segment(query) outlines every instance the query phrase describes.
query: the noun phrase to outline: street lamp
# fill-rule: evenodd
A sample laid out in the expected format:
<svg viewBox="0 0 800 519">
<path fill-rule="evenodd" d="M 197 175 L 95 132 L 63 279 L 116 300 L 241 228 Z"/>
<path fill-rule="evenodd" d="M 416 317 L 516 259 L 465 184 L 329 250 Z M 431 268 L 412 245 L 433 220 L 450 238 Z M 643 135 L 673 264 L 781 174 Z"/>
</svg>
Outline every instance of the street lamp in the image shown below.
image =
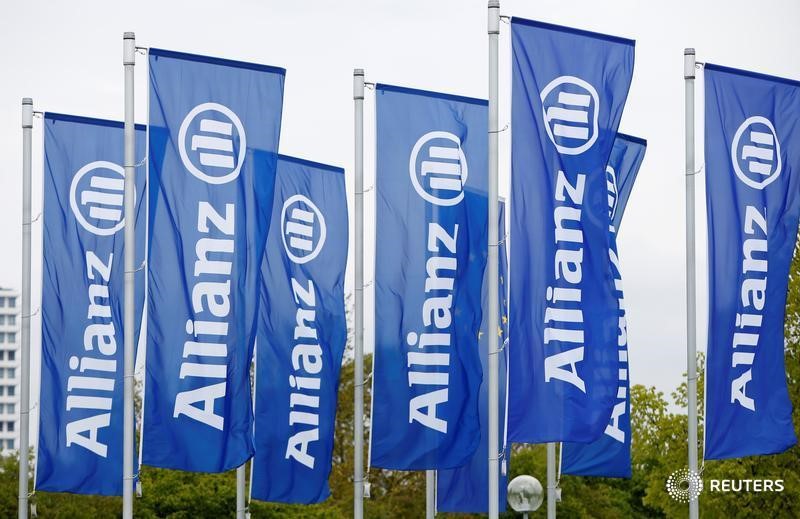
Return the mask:
<svg viewBox="0 0 800 519">
<path fill-rule="evenodd" d="M 538 509 L 542 505 L 544 497 L 543 487 L 537 479 L 528 475 L 520 475 L 515 478 L 509 483 L 507 493 L 507 500 L 513 510 L 517 512 L 522 512 L 524 519 L 528 519 L 528 512 L 532 512 Z"/>
</svg>

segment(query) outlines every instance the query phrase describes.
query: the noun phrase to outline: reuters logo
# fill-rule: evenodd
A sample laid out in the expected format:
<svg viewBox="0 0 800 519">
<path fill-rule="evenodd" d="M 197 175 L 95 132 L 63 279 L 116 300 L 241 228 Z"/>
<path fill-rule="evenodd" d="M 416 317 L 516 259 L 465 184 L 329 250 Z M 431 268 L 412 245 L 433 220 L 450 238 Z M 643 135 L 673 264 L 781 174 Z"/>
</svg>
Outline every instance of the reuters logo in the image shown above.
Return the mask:
<svg viewBox="0 0 800 519">
<path fill-rule="evenodd" d="M 281 214 L 281 229 L 284 248 L 289 258 L 296 264 L 304 264 L 314 259 L 323 248 L 327 231 L 324 217 L 316 205 L 303 195 L 293 195 L 284 202 Z"/>
<path fill-rule="evenodd" d="M 98 236 L 109 236 L 114 234 L 124 227 L 124 170 L 120 165 L 106 161 L 94 161 L 84 166 L 74 175 L 70 187 L 70 207 L 78 223 L 86 230 Z M 134 201 L 136 196 L 134 191 Z"/>
<path fill-rule="evenodd" d="M 685 468 L 674 471 L 668 478 L 666 484 L 666 489 L 668 493 L 674 500 L 685 503 L 697 500 L 703 489 L 703 485 L 702 480 L 698 474 Z"/>
<path fill-rule="evenodd" d="M 543 115 L 545 127 L 550 139 L 560 154 L 569 155 L 579 155 L 592 147 L 598 137 L 598 121 L 600 106 L 600 101 L 596 90 L 591 84 L 580 78 L 572 76 L 560 76 L 549 83 L 542 91 L 540 95 L 542 103 Z"/>
<path fill-rule="evenodd" d="M 224 184 L 235 180 L 239 174 L 246 154 L 246 138 L 244 128 L 238 116 L 226 106 L 211 102 L 201 104 L 192 109 L 184 119 L 179 130 L 178 145 L 181 160 L 188 171 L 197 178 L 209 184 Z"/>
<path fill-rule="evenodd" d="M 467 181 L 468 175 L 468 168 L 466 158 L 459 137 L 449 132 L 441 131 L 434 131 L 424 134 L 415 144 L 410 155 L 409 168 L 409 173 L 412 184 L 419 196 L 428 202 L 441 206 L 452 206 L 460 203 L 464 195 L 463 188 Z"/>
</svg>

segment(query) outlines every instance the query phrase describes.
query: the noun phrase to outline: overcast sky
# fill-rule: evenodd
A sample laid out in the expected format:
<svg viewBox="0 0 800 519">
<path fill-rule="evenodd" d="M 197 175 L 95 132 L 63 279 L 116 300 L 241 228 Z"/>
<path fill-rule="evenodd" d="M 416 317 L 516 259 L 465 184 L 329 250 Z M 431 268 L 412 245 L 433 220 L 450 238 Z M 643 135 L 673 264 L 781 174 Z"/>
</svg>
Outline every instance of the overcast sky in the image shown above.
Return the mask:
<svg viewBox="0 0 800 519">
<path fill-rule="evenodd" d="M 486 1 L 482 0 L 342 0 L 160 1 L 116 2 L 104 0 L 60 2 L 6 0 L 0 10 L 0 141 L 3 160 L 0 196 L 0 286 L 20 288 L 21 200 L 21 157 L 20 98 L 33 97 L 36 110 L 117 119 L 123 116 L 122 32 L 136 31 L 137 44 L 276 65 L 287 69 L 280 152 L 345 167 L 351 204 L 353 151 L 352 69 L 365 68 L 367 80 L 479 97 L 487 97 Z M 684 122 L 683 47 L 696 47 L 698 60 L 800 79 L 800 2 L 737 0 L 673 1 L 501 0 L 501 13 L 571 26 L 636 39 L 636 60 L 634 76 L 620 131 L 648 139 L 649 147 L 621 227 L 619 242 L 628 317 L 631 376 L 633 382 L 654 385 L 668 394 L 680 383 L 685 367 Z M 698 179 L 699 309 L 699 349 L 705 349 L 705 286 L 704 175 Z M 501 24 L 501 128 L 508 120 L 510 44 L 508 24 Z M 41 211 L 41 118 L 34 125 L 34 216 Z M 146 60 L 137 57 L 136 121 L 146 122 Z M 39 307 L 41 219 L 33 228 L 34 311 Z M 509 131 L 501 134 L 501 194 L 507 196 Z M 366 99 L 367 151 L 374 136 L 372 91 Z M 39 315 L 32 320 L 33 371 L 38 374 Z M 365 187 L 373 186 L 373 157 L 368 153 Z M 367 215 L 372 218 L 374 190 L 367 194 Z M 368 259 L 365 280 L 372 280 L 372 261 Z M 352 290 L 352 254 L 347 277 Z M 37 388 L 31 399 L 38 402 Z M 697 164 L 702 165 L 701 147 Z"/>
</svg>

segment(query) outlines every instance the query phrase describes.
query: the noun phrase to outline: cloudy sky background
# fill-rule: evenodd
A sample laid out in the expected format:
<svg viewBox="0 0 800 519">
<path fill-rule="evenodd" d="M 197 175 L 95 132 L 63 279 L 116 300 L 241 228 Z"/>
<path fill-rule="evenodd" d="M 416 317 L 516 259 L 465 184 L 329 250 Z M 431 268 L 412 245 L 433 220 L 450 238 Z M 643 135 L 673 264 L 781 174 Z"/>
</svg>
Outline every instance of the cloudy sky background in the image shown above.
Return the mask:
<svg viewBox="0 0 800 519">
<path fill-rule="evenodd" d="M 137 44 L 283 66 L 287 71 L 280 152 L 347 168 L 348 193 L 352 205 L 353 124 L 352 69 L 365 68 L 367 80 L 485 98 L 487 94 L 486 2 L 482 0 L 260 1 L 100 1 L 47 2 L 36 0 L 4 2 L 0 15 L 0 147 L 3 159 L 0 195 L 0 286 L 20 288 L 21 204 L 21 157 L 20 98 L 33 96 L 35 109 L 121 120 L 123 113 L 122 32 L 136 31 Z M 727 0 L 642 2 L 638 0 L 501 1 L 501 14 L 518 16 L 636 39 L 636 62 L 633 81 L 620 131 L 648 139 L 649 147 L 618 237 L 628 314 L 631 382 L 653 385 L 668 394 L 679 384 L 686 365 L 685 344 L 684 97 L 683 47 L 696 47 L 698 60 L 800 79 L 800 2 Z M 698 348 L 705 349 L 705 310 L 706 304 L 704 174 L 698 180 Z M 501 24 L 501 127 L 509 121 L 510 55 L 509 24 Z M 373 185 L 374 96 L 368 90 L 366 102 L 366 188 Z M 34 128 L 34 216 L 41 212 L 42 124 L 37 118 Z M 146 59 L 137 56 L 136 122 L 146 122 Z M 40 315 L 32 320 L 33 406 L 38 402 Z M 33 227 L 34 312 L 39 307 L 41 219 Z M 508 148 L 510 132 L 501 133 L 500 195 L 508 196 Z M 367 251 L 373 242 L 374 190 L 367 193 Z M 702 131 L 698 130 L 698 168 L 702 167 Z M 366 259 L 365 281 L 372 281 L 372 259 Z M 366 339 L 371 348 L 372 320 L 367 319 Z M 348 270 L 348 291 L 352 291 L 352 254 Z M 368 311 L 372 306 L 371 284 L 366 297 Z M 698 94 L 698 114 L 702 114 L 702 96 Z"/>
</svg>

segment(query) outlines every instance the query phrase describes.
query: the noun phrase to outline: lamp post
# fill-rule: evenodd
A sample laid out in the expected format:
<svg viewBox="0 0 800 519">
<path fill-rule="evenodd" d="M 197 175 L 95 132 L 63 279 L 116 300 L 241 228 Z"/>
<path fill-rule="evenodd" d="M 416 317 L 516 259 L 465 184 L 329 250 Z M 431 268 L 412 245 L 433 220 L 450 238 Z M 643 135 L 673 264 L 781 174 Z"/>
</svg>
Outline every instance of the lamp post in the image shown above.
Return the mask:
<svg viewBox="0 0 800 519">
<path fill-rule="evenodd" d="M 507 495 L 508 503 L 514 511 L 523 513 L 523 518 L 528 519 L 528 513 L 535 511 L 541 506 L 544 500 L 544 492 L 541 483 L 534 477 L 527 475 L 521 475 L 514 478 L 508 485 Z"/>
</svg>

